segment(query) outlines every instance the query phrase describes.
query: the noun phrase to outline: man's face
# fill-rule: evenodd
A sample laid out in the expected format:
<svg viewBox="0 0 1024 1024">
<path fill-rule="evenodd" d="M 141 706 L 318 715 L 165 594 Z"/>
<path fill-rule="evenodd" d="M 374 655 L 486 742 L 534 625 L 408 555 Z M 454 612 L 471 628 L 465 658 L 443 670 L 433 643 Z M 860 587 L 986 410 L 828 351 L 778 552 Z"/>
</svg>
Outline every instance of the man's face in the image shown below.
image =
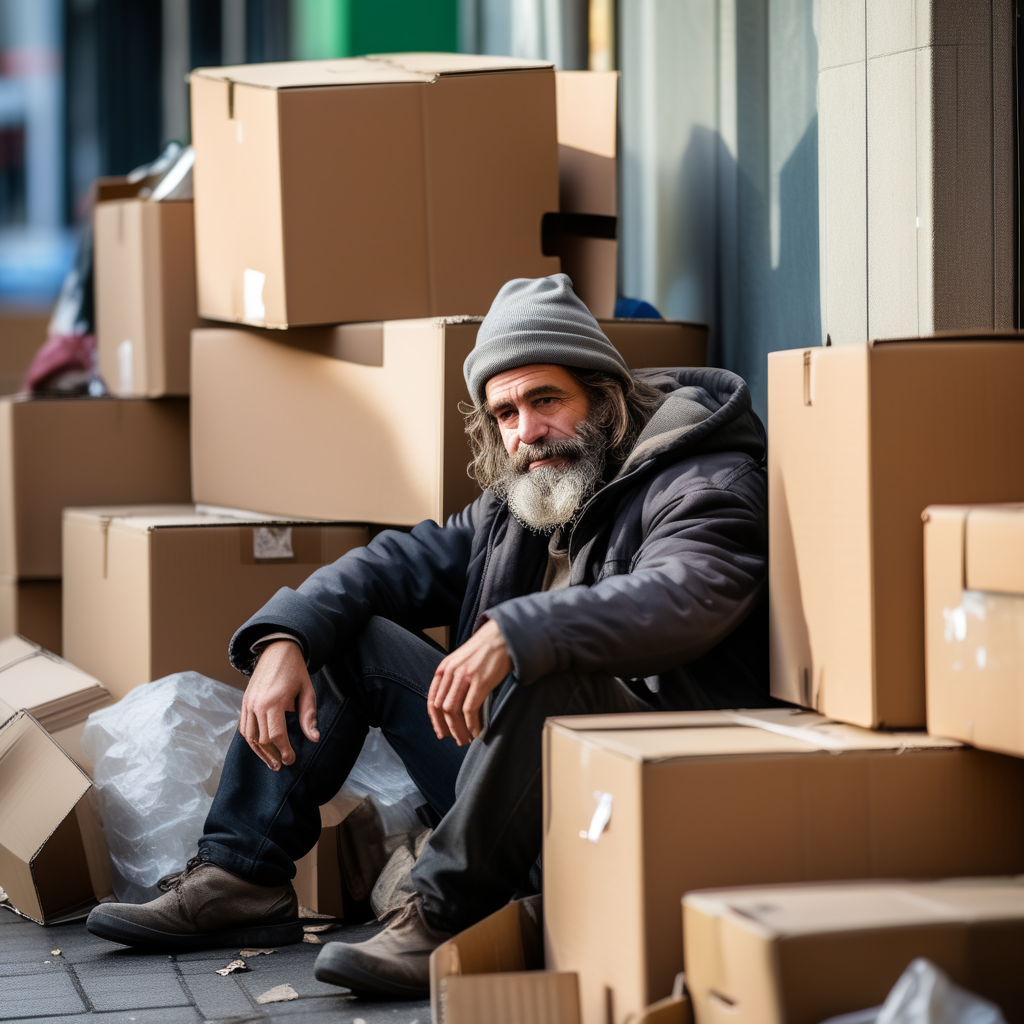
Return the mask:
<svg viewBox="0 0 1024 1024">
<path fill-rule="evenodd" d="M 536 364 L 498 374 L 485 387 L 488 411 L 494 418 L 508 458 L 508 472 L 494 485 L 496 492 L 505 496 L 515 517 L 530 528 L 544 533 L 569 522 L 598 486 L 605 464 L 605 446 L 600 432 L 587 420 L 591 410 L 587 394 L 570 372 L 558 365 Z"/>
<path fill-rule="evenodd" d="M 497 422 L 503 443 L 509 455 L 514 457 L 521 444 L 532 445 L 543 439 L 553 440 L 576 439 L 579 425 L 585 420 L 589 410 L 589 402 L 581 387 L 565 367 L 547 364 L 538 364 L 506 371 L 490 379 L 485 386 L 488 409 Z M 556 456 L 530 462 L 529 471 L 545 465 L 559 467 L 565 464 L 564 457 Z"/>
</svg>

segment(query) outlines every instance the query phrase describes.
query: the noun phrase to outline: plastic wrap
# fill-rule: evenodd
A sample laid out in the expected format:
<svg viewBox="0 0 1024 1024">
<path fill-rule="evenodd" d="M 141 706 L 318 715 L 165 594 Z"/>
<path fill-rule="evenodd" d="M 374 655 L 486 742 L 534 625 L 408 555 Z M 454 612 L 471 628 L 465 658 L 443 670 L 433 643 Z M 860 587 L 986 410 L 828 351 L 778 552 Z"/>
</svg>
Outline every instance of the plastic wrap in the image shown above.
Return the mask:
<svg viewBox="0 0 1024 1024">
<path fill-rule="evenodd" d="M 155 883 L 163 875 L 180 870 L 194 854 L 217 787 L 227 750 L 237 726 L 243 696 L 240 691 L 194 672 L 183 672 L 137 687 L 118 703 L 91 714 L 83 731 L 82 746 L 94 765 L 95 792 L 109 845 L 112 882 L 116 897 L 123 902 L 144 902 L 160 895 Z"/>
</svg>

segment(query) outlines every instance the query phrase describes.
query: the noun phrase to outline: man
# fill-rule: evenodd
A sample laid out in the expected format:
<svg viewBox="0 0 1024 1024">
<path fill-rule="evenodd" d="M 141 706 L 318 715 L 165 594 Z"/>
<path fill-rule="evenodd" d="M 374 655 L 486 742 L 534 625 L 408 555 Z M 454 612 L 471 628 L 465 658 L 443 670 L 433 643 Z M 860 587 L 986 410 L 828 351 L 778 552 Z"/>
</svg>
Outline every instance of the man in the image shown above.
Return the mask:
<svg viewBox="0 0 1024 1024">
<path fill-rule="evenodd" d="M 330 943 L 317 957 L 316 977 L 363 992 L 415 998 L 428 992 L 428 955 L 438 944 L 536 885 L 541 841 L 541 730 L 547 716 L 642 710 L 760 706 L 767 702 L 765 439 L 743 381 L 723 369 L 629 370 L 562 274 L 547 278 L 514 280 L 502 287 L 478 333 L 464 373 L 475 408 L 466 416 L 475 476 L 484 494 L 442 527 L 428 520 L 407 533 L 389 531 L 310 577 L 297 591 L 283 589 L 231 639 L 230 660 L 250 677 L 239 725 L 197 855 L 161 898 L 142 906 L 102 905 L 89 916 L 90 931 L 122 943 L 184 949 L 215 945 L 277 945 L 302 937 L 291 880 L 295 863 L 320 837 L 319 807 L 336 793 L 351 770 L 369 726 L 380 727 L 441 820 L 412 871 L 416 893 L 373 939 L 358 944 Z M 454 647 L 448 655 L 423 638 L 420 629 L 452 624 Z"/>
</svg>

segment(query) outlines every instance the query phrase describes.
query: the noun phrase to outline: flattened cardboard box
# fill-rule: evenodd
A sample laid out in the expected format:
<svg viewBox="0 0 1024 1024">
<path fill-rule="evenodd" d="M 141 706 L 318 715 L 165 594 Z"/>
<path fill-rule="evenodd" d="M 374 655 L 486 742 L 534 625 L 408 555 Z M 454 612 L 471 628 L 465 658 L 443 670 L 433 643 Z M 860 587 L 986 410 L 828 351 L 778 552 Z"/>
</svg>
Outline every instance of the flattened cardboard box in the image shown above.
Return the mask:
<svg viewBox="0 0 1024 1024">
<path fill-rule="evenodd" d="M 914 340 L 776 352 L 768 355 L 771 685 L 773 696 L 814 708 L 831 717 L 868 727 L 904 728 L 925 726 L 924 578 L 921 512 L 932 503 L 1019 501 L 1024 490 L 1024 341 L 1016 334 L 1002 340 L 996 337 Z"/>
<path fill-rule="evenodd" d="M 154 201 L 143 198 L 129 198 L 99 203 L 94 212 L 95 301 L 98 367 L 111 393 L 124 397 L 154 397 L 189 394 L 189 331 L 202 324 L 196 310 L 196 278 L 192 200 Z"/>
<path fill-rule="evenodd" d="M 495 1024 L 518 1024 L 527 1020 L 533 1024 L 579 1024 L 578 977 L 573 973 L 544 971 L 541 926 L 541 898 L 535 896 L 511 903 L 439 946 L 430 956 L 431 1017 L 433 1024 L 475 1024 L 485 1021 Z"/>
<path fill-rule="evenodd" d="M 544 885 L 546 962 L 549 969 L 579 971 L 583 1024 L 622 1024 L 630 1014 L 669 994 L 683 960 L 679 902 L 686 891 L 710 887 L 840 879 L 1012 874 L 1024 871 L 1024 761 L 968 748 L 920 733 L 876 733 L 827 721 L 817 714 L 780 711 L 659 713 L 550 719 L 544 733 Z"/>
<path fill-rule="evenodd" d="M 545 62 L 454 54 L 392 54 L 387 56 L 198 69 L 191 76 L 198 306 L 204 317 L 276 328 L 289 326 L 485 312 L 499 289 L 508 279 L 556 274 L 559 260 L 542 255 L 541 230 L 543 215 L 558 209 L 558 168 L 554 72 Z"/>
<path fill-rule="evenodd" d="M 687 984 L 701 1024 L 817 1024 L 834 1016 L 880 1005 L 911 960 L 925 956 L 948 974 L 955 983 L 999 1005 L 1010 1024 L 1024 1020 L 1024 987 L 1020 983 L 1020 967 L 1024 957 L 1024 879 L 966 878 L 933 883 L 894 882 L 781 886 L 700 891 L 688 894 L 683 901 Z"/>
<path fill-rule="evenodd" d="M 177 502 L 190 501 L 188 400 L 179 399 L 143 400 L 96 398 L 44 399 L 0 398 L 0 577 L 11 579 L 53 579 L 61 577 L 61 512 L 65 506 L 139 502 Z"/>
<path fill-rule="evenodd" d="M 296 587 L 316 570 L 368 541 L 367 528 L 345 524 L 271 519 L 267 517 L 201 513 L 193 505 L 179 506 L 117 506 L 64 510 L 64 650 L 71 661 L 100 678 L 118 700 L 135 686 L 180 671 L 193 670 L 244 689 L 246 679 L 228 665 L 227 650 L 232 634 L 282 587 Z"/>
<path fill-rule="evenodd" d="M 219 507 L 255 509 L 272 514 L 411 526 L 430 517 L 440 522 L 463 508 L 480 493 L 466 472 L 470 456 L 458 404 L 469 400 L 461 367 L 474 343 L 480 320 L 473 318 L 372 323 L 271 334 L 231 329 L 193 332 L 192 428 L 194 500 Z M 601 327 L 631 367 L 704 365 L 707 328 L 668 320 L 600 320 Z"/>
<path fill-rule="evenodd" d="M 0 885 L 6 892 L 13 906 L 22 914 L 43 925 L 82 916 L 96 902 L 78 818 L 74 812 L 92 785 L 88 777 L 29 714 L 20 712 L 0 729 Z"/>
<path fill-rule="evenodd" d="M 20 580 L 12 578 L 0 578 L 0 638 L 19 634 L 57 655 L 62 654 L 61 597 L 61 580 Z"/>
<path fill-rule="evenodd" d="M 979 747 L 1024 757 L 1024 505 L 992 505 L 984 506 L 930 506 L 925 512 L 925 600 L 928 728 L 931 733 L 963 740 Z"/>
</svg>

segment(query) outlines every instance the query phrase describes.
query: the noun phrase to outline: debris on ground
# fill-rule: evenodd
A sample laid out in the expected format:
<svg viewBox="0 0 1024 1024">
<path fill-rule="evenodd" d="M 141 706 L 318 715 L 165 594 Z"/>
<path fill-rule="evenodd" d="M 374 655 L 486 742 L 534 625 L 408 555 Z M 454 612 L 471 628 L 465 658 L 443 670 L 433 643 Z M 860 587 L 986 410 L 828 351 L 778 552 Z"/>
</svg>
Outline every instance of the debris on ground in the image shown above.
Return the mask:
<svg viewBox="0 0 1024 1024">
<path fill-rule="evenodd" d="M 243 959 L 263 955 L 269 955 L 275 953 L 277 950 L 273 948 L 247 948 L 239 951 L 239 957 Z"/>
<path fill-rule="evenodd" d="M 295 1000 L 299 998 L 298 994 L 294 988 L 289 984 L 285 983 L 272 988 L 257 997 L 256 1002 L 260 1004 Z"/>
<path fill-rule="evenodd" d="M 51 956 L 60 956 L 62 951 L 58 948 L 56 949 L 51 950 Z"/>
<path fill-rule="evenodd" d="M 317 935 L 310 932 L 304 932 L 302 940 L 303 943 L 316 944 L 322 944 L 322 940 Z"/>
<path fill-rule="evenodd" d="M 243 959 L 238 959 L 228 964 L 226 967 L 215 970 L 217 974 L 225 977 L 234 973 L 242 973 L 251 971 Z"/>
<path fill-rule="evenodd" d="M 314 911 L 300 903 L 299 908 L 299 917 L 303 919 L 308 919 L 311 923 L 317 919 L 327 919 L 331 922 L 326 924 L 303 923 L 303 929 L 305 933 L 321 933 L 327 931 L 336 926 L 336 920 L 332 915 L 319 913 Z"/>
</svg>

